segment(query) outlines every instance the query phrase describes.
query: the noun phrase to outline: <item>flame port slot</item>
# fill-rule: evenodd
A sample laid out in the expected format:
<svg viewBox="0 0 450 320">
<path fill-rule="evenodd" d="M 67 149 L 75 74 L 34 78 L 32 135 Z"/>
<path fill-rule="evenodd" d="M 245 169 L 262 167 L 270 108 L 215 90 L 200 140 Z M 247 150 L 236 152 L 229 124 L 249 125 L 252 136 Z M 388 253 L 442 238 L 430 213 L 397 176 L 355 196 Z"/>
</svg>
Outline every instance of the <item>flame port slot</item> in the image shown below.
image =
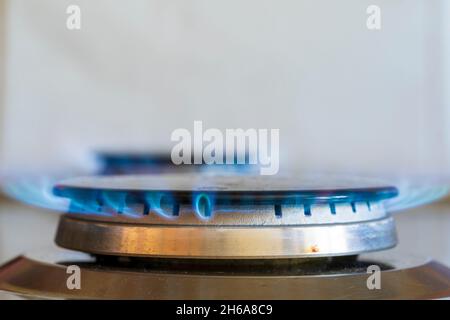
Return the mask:
<svg viewBox="0 0 450 320">
<path fill-rule="evenodd" d="M 211 218 L 212 214 L 212 202 L 209 196 L 205 194 L 200 194 L 195 197 L 194 208 L 196 212 L 200 217 L 204 219 L 208 219 Z"/>
</svg>

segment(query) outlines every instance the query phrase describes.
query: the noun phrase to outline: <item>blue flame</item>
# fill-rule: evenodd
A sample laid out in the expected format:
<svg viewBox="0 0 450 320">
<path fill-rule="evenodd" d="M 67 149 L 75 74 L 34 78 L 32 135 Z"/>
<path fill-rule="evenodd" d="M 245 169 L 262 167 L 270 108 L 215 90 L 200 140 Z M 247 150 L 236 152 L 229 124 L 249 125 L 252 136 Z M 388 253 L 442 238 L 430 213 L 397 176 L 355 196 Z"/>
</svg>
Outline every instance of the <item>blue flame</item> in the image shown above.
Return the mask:
<svg viewBox="0 0 450 320">
<path fill-rule="evenodd" d="M 420 185 L 415 185 L 404 183 L 399 186 L 399 195 L 395 198 L 385 201 L 385 207 L 388 211 L 392 212 L 401 211 L 420 206 L 432 203 L 448 195 L 450 190 L 449 186 L 440 184 L 436 185 L 432 184 Z"/>
<path fill-rule="evenodd" d="M 27 204 L 57 211 L 108 216 L 117 214 L 135 218 L 142 217 L 148 215 L 150 211 L 166 219 L 175 219 L 179 213 L 181 201 L 168 191 L 150 192 L 138 195 L 132 192 L 125 191 L 119 192 L 103 190 L 70 190 L 63 196 L 55 196 L 53 188 L 57 182 L 70 176 L 58 174 L 50 175 L 22 174 L 2 178 L 2 187 L 4 192 L 11 197 Z M 439 181 L 431 181 L 423 179 L 391 179 L 389 184 L 397 187 L 399 191 L 398 197 L 384 201 L 385 194 L 377 194 L 382 198 L 367 199 L 363 197 L 371 196 L 366 194 L 360 199 L 361 195 L 350 193 L 346 195 L 332 195 L 331 205 L 343 201 L 347 202 L 370 201 L 383 201 L 387 210 L 392 212 L 404 210 L 433 202 L 447 195 L 450 190 L 449 184 Z M 299 196 L 295 195 L 280 202 L 275 199 L 268 198 L 266 203 L 260 203 L 258 199 L 251 195 L 240 196 L 233 198 L 224 198 L 210 192 L 194 192 L 191 199 L 183 199 L 183 205 L 189 204 L 200 219 L 212 219 L 214 212 L 235 212 L 238 205 L 241 213 L 253 212 L 252 207 L 255 203 L 260 204 L 290 205 L 307 206 L 326 199 L 331 196 L 325 192 L 318 192 L 312 195 Z M 170 190 L 169 186 L 161 186 L 162 190 Z"/>
<path fill-rule="evenodd" d="M 193 201 L 195 212 L 200 219 L 207 220 L 212 218 L 214 207 L 214 203 L 213 198 L 212 196 L 205 193 L 201 193 L 199 194 L 195 194 L 193 197 Z"/>
<path fill-rule="evenodd" d="M 121 215 L 132 218 L 137 218 L 142 215 L 128 205 L 128 196 L 126 193 L 108 192 L 100 192 L 100 203 L 103 208 L 103 211 L 105 211 L 109 208 L 114 212 Z"/>
<path fill-rule="evenodd" d="M 26 175 L 25 176 L 19 175 L 3 177 L 2 186 L 2 191 L 7 195 L 12 198 L 29 205 L 46 209 L 64 212 L 68 210 L 70 204 L 70 200 L 55 196 L 53 193 L 54 184 L 62 178 L 58 176 Z"/>
<path fill-rule="evenodd" d="M 179 210 L 179 206 L 173 198 L 169 193 L 157 192 L 147 193 L 145 197 L 146 203 L 152 211 L 156 212 L 159 215 L 167 219 L 174 219 L 178 214 Z"/>
</svg>

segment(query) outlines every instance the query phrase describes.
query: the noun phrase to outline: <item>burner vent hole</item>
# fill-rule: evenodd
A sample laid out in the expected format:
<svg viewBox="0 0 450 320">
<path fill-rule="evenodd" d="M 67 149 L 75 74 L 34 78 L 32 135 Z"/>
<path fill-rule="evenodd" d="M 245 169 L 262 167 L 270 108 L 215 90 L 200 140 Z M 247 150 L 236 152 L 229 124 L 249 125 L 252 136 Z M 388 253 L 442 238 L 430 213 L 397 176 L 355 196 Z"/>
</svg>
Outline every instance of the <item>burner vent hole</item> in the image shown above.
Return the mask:
<svg viewBox="0 0 450 320">
<path fill-rule="evenodd" d="M 275 205 L 275 215 L 277 218 L 281 218 L 282 216 L 282 210 L 281 205 Z"/>
<path fill-rule="evenodd" d="M 356 213 L 357 212 L 356 207 L 356 203 L 355 202 L 351 202 L 351 207 L 353 212 Z"/>
<path fill-rule="evenodd" d="M 148 216 L 150 211 L 150 207 L 149 203 L 145 202 L 144 204 L 143 213 L 144 216 Z"/>
<path fill-rule="evenodd" d="M 180 212 L 180 205 L 178 203 L 174 203 L 173 206 L 173 216 L 178 217 Z"/>
<path fill-rule="evenodd" d="M 331 203 L 329 204 L 330 208 L 331 214 L 335 215 L 336 213 L 336 207 L 334 203 Z"/>
<path fill-rule="evenodd" d="M 159 207 L 162 211 L 170 213 L 168 212 L 172 211 L 171 214 L 176 217 L 179 216 L 180 207 L 179 204 L 174 201 L 175 200 L 170 197 L 164 196 L 163 195 L 160 199 Z"/>
<path fill-rule="evenodd" d="M 305 216 L 311 216 L 311 206 L 308 204 L 304 204 L 304 212 Z"/>
<path fill-rule="evenodd" d="M 97 194 L 96 198 L 97 210 L 99 212 L 101 212 L 103 208 L 104 204 L 104 201 L 101 195 L 102 194 Z"/>
</svg>

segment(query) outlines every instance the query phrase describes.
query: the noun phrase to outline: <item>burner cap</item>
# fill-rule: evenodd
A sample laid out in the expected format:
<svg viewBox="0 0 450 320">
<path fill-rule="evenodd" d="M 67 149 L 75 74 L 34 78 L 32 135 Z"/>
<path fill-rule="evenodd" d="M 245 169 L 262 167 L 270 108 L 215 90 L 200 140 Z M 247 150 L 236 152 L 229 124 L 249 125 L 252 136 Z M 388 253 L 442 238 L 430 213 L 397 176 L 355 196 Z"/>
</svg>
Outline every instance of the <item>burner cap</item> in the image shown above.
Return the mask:
<svg viewBox="0 0 450 320">
<path fill-rule="evenodd" d="M 81 177 L 67 180 L 60 183 L 54 188 L 54 193 L 59 196 L 80 200 L 89 200 L 101 193 L 126 196 L 145 197 L 153 194 L 166 195 L 174 199 L 179 203 L 189 203 L 200 194 L 207 196 L 217 204 L 231 204 L 237 202 L 251 204 L 282 204 L 291 203 L 295 204 L 308 203 L 350 202 L 379 201 L 397 196 L 397 188 L 374 182 L 366 179 L 339 179 L 335 177 L 326 177 L 320 176 L 295 178 L 291 177 L 256 176 L 225 176 L 193 174 L 162 175 L 138 175 Z"/>
</svg>

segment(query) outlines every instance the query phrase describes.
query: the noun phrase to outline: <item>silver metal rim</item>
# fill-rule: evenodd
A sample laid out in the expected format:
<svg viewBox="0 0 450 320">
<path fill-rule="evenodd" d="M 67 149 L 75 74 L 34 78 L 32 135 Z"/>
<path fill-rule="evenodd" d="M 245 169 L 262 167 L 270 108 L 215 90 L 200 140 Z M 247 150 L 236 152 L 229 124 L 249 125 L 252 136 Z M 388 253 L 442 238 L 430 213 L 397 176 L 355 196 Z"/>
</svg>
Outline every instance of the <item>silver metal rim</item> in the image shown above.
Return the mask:
<svg viewBox="0 0 450 320">
<path fill-rule="evenodd" d="M 228 259 L 302 258 L 353 255 L 365 252 L 384 250 L 395 246 L 397 242 L 394 219 L 390 216 L 376 220 L 343 224 L 294 226 L 247 226 L 243 227 L 231 226 L 222 227 L 153 225 L 90 221 L 77 218 L 78 217 L 64 214 L 61 218 L 55 242 L 61 247 L 95 254 L 125 256 L 181 258 Z"/>
</svg>

